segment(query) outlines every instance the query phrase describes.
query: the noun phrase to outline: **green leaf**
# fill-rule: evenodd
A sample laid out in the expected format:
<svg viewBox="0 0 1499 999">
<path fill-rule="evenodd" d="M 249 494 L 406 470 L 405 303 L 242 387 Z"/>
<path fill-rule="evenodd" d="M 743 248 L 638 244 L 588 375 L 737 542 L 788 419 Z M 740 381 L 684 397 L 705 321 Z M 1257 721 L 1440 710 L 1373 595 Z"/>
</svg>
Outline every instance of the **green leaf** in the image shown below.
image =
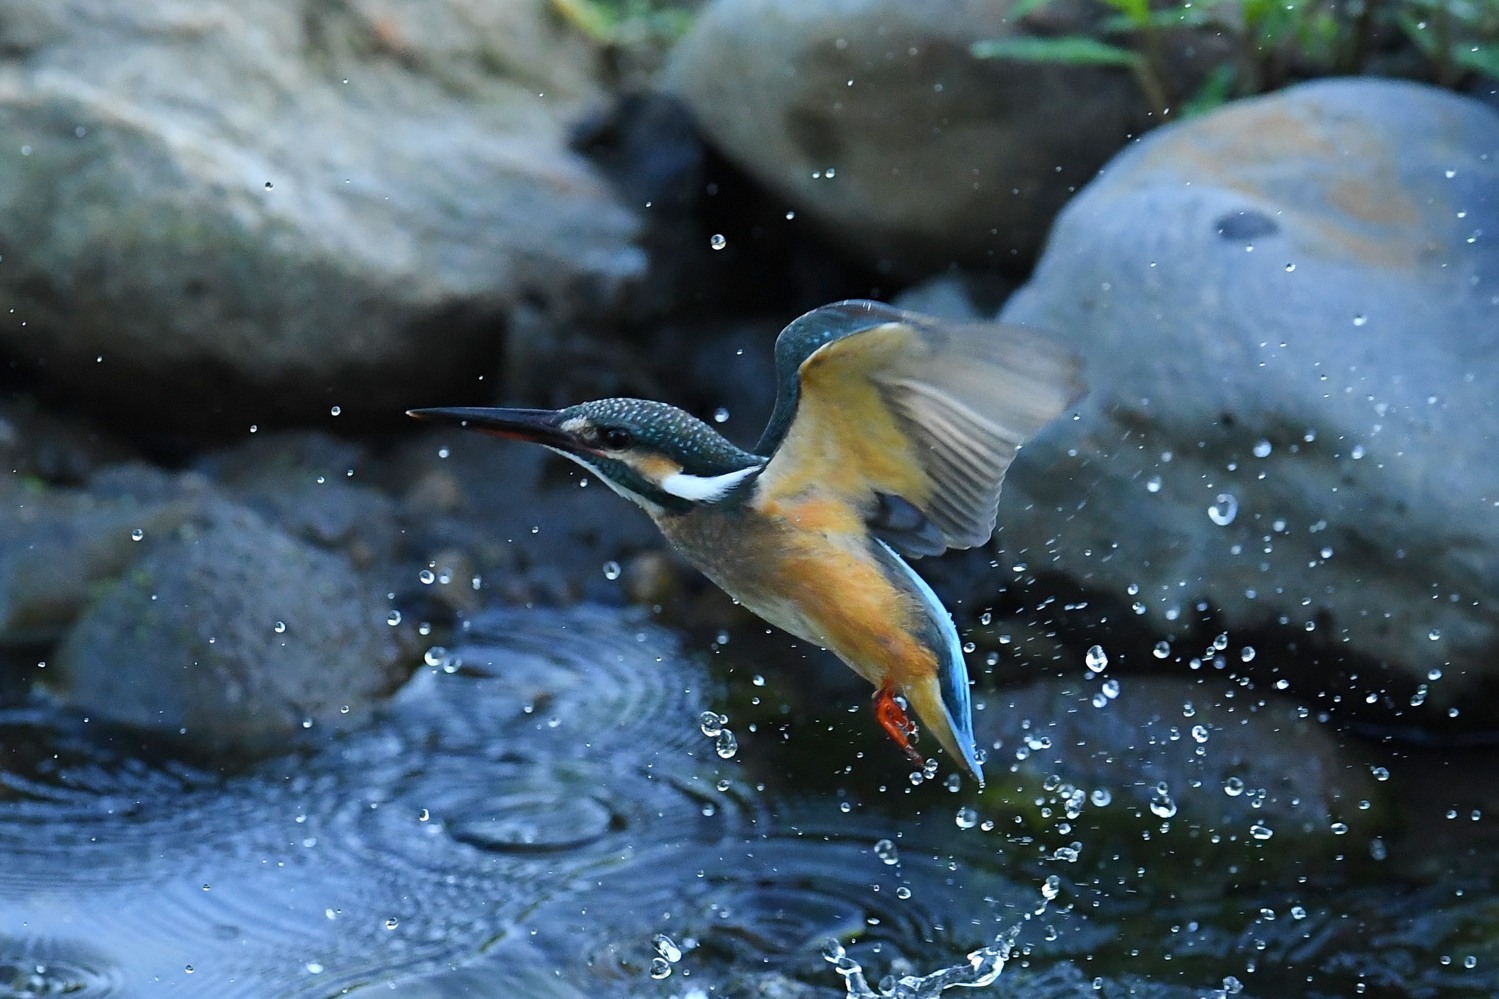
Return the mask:
<svg viewBox="0 0 1499 999">
<path fill-rule="evenodd" d="M 1007 19 L 1013 23 L 1018 21 L 1038 11 L 1051 4 L 1054 0 L 1018 0 L 1007 13 Z"/>
<path fill-rule="evenodd" d="M 1463 44 L 1453 45 L 1452 60 L 1464 68 L 1472 70 L 1494 79 L 1499 79 L 1499 43 L 1476 45 Z"/>
<path fill-rule="evenodd" d="M 1397 20 L 1401 28 L 1416 47 L 1429 59 L 1435 60 L 1439 57 L 1438 44 L 1432 31 L 1425 30 L 1417 20 L 1407 12 L 1397 12 Z"/>
<path fill-rule="evenodd" d="M 971 52 L 976 58 L 1002 59 L 1031 62 L 1047 62 L 1071 65 L 1090 65 L 1134 68 L 1142 64 L 1142 57 L 1134 51 L 1105 43 L 1086 36 L 1065 36 L 1053 38 L 1018 37 L 977 42 L 972 45 Z"/>
<path fill-rule="evenodd" d="M 1206 77 L 1198 89 L 1184 104 L 1181 116 L 1185 118 L 1202 114 L 1221 106 L 1229 100 L 1237 75 L 1237 69 L 1231 64 L 1224 64 L 1216 67 Z"/>
</svg>

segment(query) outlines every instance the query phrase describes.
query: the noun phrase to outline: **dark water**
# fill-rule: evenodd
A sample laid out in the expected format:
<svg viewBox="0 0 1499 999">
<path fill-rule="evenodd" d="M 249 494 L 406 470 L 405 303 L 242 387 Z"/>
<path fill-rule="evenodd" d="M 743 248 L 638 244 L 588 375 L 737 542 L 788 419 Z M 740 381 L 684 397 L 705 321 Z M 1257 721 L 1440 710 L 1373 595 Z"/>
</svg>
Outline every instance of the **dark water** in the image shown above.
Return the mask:
<svg viewBox="0 0 1499 999">
<path fill-rule="evenodd" d="M 1089 864 L 1058 856 L 997 805 L 935 781 L 913 788 L 894 755 L 857 759 L 835 735 L 754 758 L 745 750 L 725 759 L 700 724 L 703 710 L 728 710 L 705 665 L 684 657 L 667 634 L 624 613 L 499 612 L 483 618 L 453 657 L 438 653 L 376 723 L 231 776 L 198 769 L 35 705 L 0 711 L 0 996 L 530 996 L 534 997 L 844 995 L 844 981 L 822 955 L 832 937 L 871 975 L 931 973 L 1015 930 L 1018 951 L 990 995 L 1478 995 L 1499 993 L 1499 904 L 1491 852 L 1472 848 L 1422 874 L 1408 866 L 1376 883 L 1281 873 L 1228 893 L 1191 893 L 1192 870 L 1155 876 L 1170 847 L 1144 871 L 1138 856 L 1094 850 Z M 846 787 L 820 776 L 856 764 Z M 1089 838 L 1081 821 L 1057 842 Z"/>
</svg>

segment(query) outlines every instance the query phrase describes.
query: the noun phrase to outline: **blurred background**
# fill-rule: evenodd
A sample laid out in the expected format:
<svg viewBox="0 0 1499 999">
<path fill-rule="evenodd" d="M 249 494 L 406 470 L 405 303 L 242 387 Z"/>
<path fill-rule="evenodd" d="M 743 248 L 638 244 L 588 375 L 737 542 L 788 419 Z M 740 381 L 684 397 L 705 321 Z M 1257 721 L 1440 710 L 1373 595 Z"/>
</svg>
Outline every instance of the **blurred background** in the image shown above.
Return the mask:
<svg viewBox="0 0 1499 999">
<path fill-rule="evenodd" d="M 0 3 L 0 856 L 0 996 L 928 996 L 993 976 L 992 995 L 1455 996 L 1499 994 L 1495 753 L 1499 702 L 1499 6 L 1489 0 L 313 0 Z M 1090 395 L 1023 450 L 1006 483 L 994 542 L 916 565 L 954 612 L 967 652 L 988 786 L 914 773 L 871 723 L 865 686 L 828 655 L 767 630 L 669 552 L 646 517 L 545 451 L 411 424 L 404 410 L 431 405 L 559 406 L 612 394 L 669 400 L 750 447 L 774 403 L 774 335 L 804 310 L 853 296 L 959 320 L 1000 318 L 1041 328 L 1083 357 Z"/>
</svg>

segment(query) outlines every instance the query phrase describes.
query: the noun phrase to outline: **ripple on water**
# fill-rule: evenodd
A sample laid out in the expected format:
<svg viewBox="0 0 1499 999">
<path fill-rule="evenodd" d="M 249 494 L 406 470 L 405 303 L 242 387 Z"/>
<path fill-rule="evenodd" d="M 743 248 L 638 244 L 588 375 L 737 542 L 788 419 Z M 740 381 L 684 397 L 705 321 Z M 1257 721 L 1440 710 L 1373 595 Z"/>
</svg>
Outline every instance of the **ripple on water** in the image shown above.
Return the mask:
<svg viewBox="0 0 1499 999">
<path fill-rule="evenodd" d="M 0 783 L 0 934 L 89 940 L 77 966 L 98 971 L 87 987 L 149 983 L 143 995 L 324 997 L 351 990 L 450 995 L 477 976 L 517 995 L 659 995 L 730 972 L 780 966 L 817 984 L 829 984 L 819 945 L 827 936 L 860 940 L 860 962 L 877 969 L 900 956 L 944 960 L 993 938 L 993 910 L 966 911 L 960 900 L 1012 891 L 958 870 L 907 836 L 896 867 L 881 863 L 871 846 L 892 832 L 888 822 L 843 815 L 832 830 L 771 809 L 757 792 L 717 782 L 740 764 L 721 761 L 697 727 L 706 701 L 702 666 L 681 660 L 665 633 L 620 615 L 593 611 L 486 616 L 456 673 L 426 672 L 367 727 L 338 735 L 310 755 L 274 760 L 239 778 L 223 779 L 116 755 L 60 730 L 31 732 L 59 764 L 16 769 Z M 648 976 L 652 937 L 662 931 L 688 947 L 674 978 L 658 984 Z"/>
<path fill-rule="evenodd" d="M 608 994 L 648 995 L 678 993 L 683 982 L 658 986 L 648 978 L 652 935 L 662 931 L 687 948 L 680 967 L 698 972 L 692 983 L 703 986 L 774 969 L 813 984 L 829 985 L 820 947 L 829 937 L 851 942 L 849 948 L 872 972 L 908 960 L 918 967 L 944 961 L 990 942 L 1023 907 L 1033 904 L 1034 889 L 1022 887 L 950 855 L 906 841 L 899 866 L 885 865 L 871 847 L 889 828 L 851 816 L 834 831 L 800 824 L 790 817 L 782 830 L 714 845 L 660 842 L 596 877 L 580 892 L 551 900 L 530 915 L 523 930 L 527 943 L 544 951 L 567 981 L 590 977 L 618 982 Z M 995 898 L 1012 900 L 1010 907 L 990 904 Z"/>
<path fill-rule="evenodd" d="M 27 938 L 0 935 L 0 997 L 7 999 L 39 999 L 50 996 L 66 996 L 72 999 L 101 999 L 121 994 L 121 976 L 118 968 L 106 957 L 81 942 L 65 939 Z"/>
<path fill-rule="evenodd" d="M 460 729 L 486 743 L 502 736 L 552 743 L 566 743 L 579 753 L 627 752 L 631 755 L 699 746 L 695 722 L 705 704 L 706 670 L 685 668 L 677 645 L 665 632 L 639 619 L 595 608 L 564 613 L 496 611 L 475 619 L 461 653 L 463 668 L 456 674 L 428 673 L 431 680 L 442 681 L 465 676 L 487 680 L 484 703 L 478 712 L 465 700 L 456 685 L 437 684 L 436 700 L 448 708 L 462 702 L 469 722 Z M 439 728 L 450 736 L 458 731 L 449 718 Z"/>
</svg>

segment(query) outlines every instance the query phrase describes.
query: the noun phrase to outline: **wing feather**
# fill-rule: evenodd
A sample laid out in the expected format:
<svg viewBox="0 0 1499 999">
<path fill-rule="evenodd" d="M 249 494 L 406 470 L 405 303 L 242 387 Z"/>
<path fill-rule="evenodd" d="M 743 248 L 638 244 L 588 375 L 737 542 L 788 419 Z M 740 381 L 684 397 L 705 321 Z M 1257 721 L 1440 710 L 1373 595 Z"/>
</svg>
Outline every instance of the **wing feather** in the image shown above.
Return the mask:
<svg viewBox="0 0 1499 999">
<path fill-rule="evenodd" d="M 996 323 L 953 324 L 865 301 L 823 307 L 789 325 L 776 346 L 783 387 L 766 439 L 776 448 L 761 477 L 760 502 L 771 502 L 821 489 L 857 505 L 877 530 L 889 511 L 888 497 L 899 497 L 928 519 L 946 547 L 968 548 L 984 543 L 993 532 L 1002 481 L 1023 442 L 1079 398 L 1081 387 L 1077 358 L 1034 330 Z M 935 532 L 926 529 L 923 542 L 911 544 L 907 554 L 931 554 Z"/>
</svg>

